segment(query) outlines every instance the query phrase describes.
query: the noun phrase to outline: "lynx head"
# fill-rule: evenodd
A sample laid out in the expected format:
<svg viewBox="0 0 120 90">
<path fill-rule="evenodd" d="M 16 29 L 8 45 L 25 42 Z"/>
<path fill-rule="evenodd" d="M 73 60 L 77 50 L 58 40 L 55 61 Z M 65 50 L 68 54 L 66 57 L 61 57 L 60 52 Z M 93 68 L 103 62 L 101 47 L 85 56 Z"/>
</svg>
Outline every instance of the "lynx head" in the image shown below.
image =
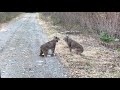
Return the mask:
<svg viewBox="0 0 120 90">
<path fill-rule="evenodd" d="M 54 36 L 54 39 L 57 43 L 60 39 L 58 37 Z"/>
<path fill-rule="evenodd" d="M 67 42 L 69 37 L 67 36 L 62 39 Z"/>
</svg>

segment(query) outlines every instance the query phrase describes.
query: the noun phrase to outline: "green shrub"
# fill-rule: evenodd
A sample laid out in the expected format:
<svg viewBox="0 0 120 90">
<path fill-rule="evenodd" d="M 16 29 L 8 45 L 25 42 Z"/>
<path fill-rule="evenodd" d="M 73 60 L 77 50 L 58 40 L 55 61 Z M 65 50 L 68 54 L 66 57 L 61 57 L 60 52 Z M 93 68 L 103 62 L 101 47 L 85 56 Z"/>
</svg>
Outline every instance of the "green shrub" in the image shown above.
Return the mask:
<svg viewBox="0 0 120 90">
<path fill-rule="evenodd" d="M 114 41 L 114 38 L 109 35 L 108 34 L 103 32 L 104 33 L 100 33 L 100 40 L 107 43 Z"/>
</svg>

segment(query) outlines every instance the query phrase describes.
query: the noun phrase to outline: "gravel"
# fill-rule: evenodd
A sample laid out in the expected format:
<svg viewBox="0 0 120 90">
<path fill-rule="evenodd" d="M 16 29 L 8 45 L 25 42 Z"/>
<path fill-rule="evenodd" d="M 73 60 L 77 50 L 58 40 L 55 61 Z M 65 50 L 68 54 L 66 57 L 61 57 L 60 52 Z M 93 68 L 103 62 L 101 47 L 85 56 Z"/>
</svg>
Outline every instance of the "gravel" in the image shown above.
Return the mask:
<svg viewBox="0 0 120 90">
<path fill-rule="evenodd" d="M 48 37 L 47 36 L 43 31 L 41 26 L 39 25 L 38 20 L 38 13 L 26 13 L 24 14 L 23 14 L 18 18 L 15 19 L 10 22 L 4 27 L 0 30 L 0 62 L 1 78 L 66 78 L 70 77 L 67 68 L 63 67 L 65 66 L 61 64 L 59 58 L 58 60 L 57 56 L 51 57 L 45 57 L 47 58 L 41 57 L 39 55 L 39 51 L 40 45 L 48 41 Z"/>
</svg>

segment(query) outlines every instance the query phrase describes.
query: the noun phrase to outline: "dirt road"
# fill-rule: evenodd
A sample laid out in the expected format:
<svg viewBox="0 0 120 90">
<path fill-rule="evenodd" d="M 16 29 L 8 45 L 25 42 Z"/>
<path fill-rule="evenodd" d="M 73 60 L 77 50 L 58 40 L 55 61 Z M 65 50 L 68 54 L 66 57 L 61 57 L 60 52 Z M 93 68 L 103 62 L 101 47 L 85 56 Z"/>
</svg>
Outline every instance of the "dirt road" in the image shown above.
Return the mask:
<svg viewBox="0 0 120 90">
<path fill-rule="evenodd" d="M 8 23 L 5 27 L 0 30 L 0 64 L 1 74 L 1 78 L 65 78 L 69 77 L 68 74 L 68 70 L 60 63 L 60 59 L 59 61 L 55 55 L 55 57 L 51 57 L 43 58 L 39 56 L 39 51 L 40 45 L 48 41 L 47 35 L 43 33 L 42 27 L 39 25 L 38 20 L 38 14 L 36 13 L 25 13 L 27 14 L 23 14 L 17 18 Z"/>
</svg>

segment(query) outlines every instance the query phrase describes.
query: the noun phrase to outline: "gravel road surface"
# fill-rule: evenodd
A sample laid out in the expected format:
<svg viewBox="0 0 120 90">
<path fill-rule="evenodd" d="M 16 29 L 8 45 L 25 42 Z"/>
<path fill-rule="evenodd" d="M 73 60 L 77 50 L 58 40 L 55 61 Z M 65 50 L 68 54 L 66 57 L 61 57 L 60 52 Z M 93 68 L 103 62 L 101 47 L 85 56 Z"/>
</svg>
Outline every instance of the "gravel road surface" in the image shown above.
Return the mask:
<svg viewBox="0 0 120 90">
<path fill-rule="evenodd" d="M 1 78 L 68 78 L 69 76 L 67 68 L 63 67 L 65 66 L 61 64 L 59 58 L 58 60 L 57 56 L 52 57 L 48 57 L 44 58 L 39 56 L 39 51 L 40 45 L 48 41 L 47 35 L 43 32 L 42 28 L 39 24 L 38 13 L 26 13 L 19 16 L 19 17 L 9 22 L 5 27 L 0 30 L 0 62 Z"/>
</svg>

